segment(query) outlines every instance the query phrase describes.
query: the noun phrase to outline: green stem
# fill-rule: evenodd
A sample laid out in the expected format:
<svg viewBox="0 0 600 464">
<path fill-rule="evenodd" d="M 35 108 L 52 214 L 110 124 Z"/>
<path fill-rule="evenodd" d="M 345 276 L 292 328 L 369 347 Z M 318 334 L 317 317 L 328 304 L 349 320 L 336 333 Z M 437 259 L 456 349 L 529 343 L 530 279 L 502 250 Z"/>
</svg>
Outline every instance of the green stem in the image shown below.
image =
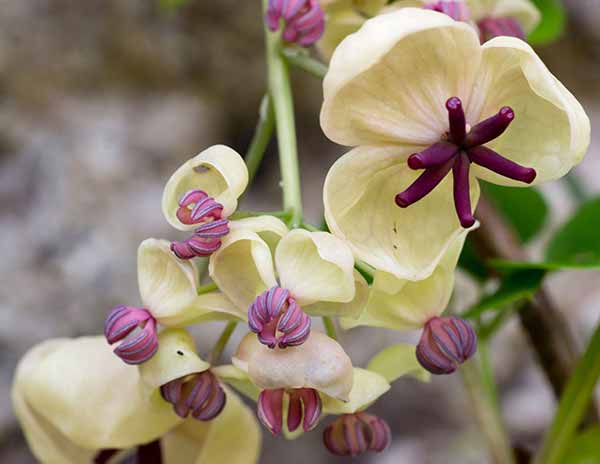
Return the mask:
<svg viewBox="0 0 600 464">
<path fill-rule="evenodd" d="M 331 317 L 326 316 L 322 316 L 322 320 L 325 328 L 326 334 L 331 338 L 335 340 L 337 340 L 337 334 L 336 330 L 335 325 Z"/>
<path fill-rule="evenodd" d="M 481 378 L 483 386 L 486 388 L 491 403 L 500 413 L 498 398 L 498 393 L 494 374 L 492 366 L 488 340 L 480 337 L 478 341 L 478 350 L 481 367 Z"/>
<path fill-rule="evenodd" d="M 214 346 L 210 353 L 208 358 L 208 362 L 212 365 L 217 364 L 227 344 L 237 325 L 237 322 L 233 321 L 227 324 L 224 329 Z"/>
<path fill-rule="evenodd" d="M 272 106 L 268 94 L 263 97 L 259 112 L 259 118 L 254 135 L 245 157 L 245 161 L 247 165 L 250 185 L 257 172 L 263 158 L 264 154 L 272 136 L 274 127 L 274 115 Z"/>
<path fill-rule="evenodd" d="M 198 295 L 200 295 L 211 292 L 218 289 L 217 285 L 213 283 L 211 283 L 206 285 L 198 287 L 197 292 Z"/>
<path fill-rule="evenodd" d="M 265 24 L 266 58 L 267 62 L 269 95 L 272 100 L 274 108 L 278 142 L 280 164 L 283 186 L 283 209 L 292 211 L 292 216 L 290 220 L 290 227 L 297 228 L 301 224 L 303 215 L 301 194 L 300 175 L 297 151 L 297 144 L 293 101 L 288 68 L 287 64 L 280 53 L 280 41 L 278 35 L 270 32 Z M 268 0 L 263 0 L 263 10 L 266 15 L 268 7 Z"/>
<path fill-rule="evenodd" d="M 320 79 L 324 78 L 329 68 L 323 63 L 310 57 L 306 51 L 296 48 L 287 47 L 282 49 L 282 53 L 287 61 L 287 62 L 300 69 Z"/>
<path fill-rule="evenodd" d="M 544 440 L 542 447 L 533 464 L 560 464 L 565 462 L 565 456 L 579 425 L 584 417 L 592 399 L 595 387 L 600 377 L 600 324 L 591 339 L 585 353 L 578 362 L 562 396 L 552 425 Z"/>
<path fill-rule="evenodd" d="M 575 172 L 572 172 L 562 178 L 566 185 L 572 198 L 576 204 L 580 204 L 586 201 L 589 197 L 587 189 L 583 184 Z"/>
</svg>

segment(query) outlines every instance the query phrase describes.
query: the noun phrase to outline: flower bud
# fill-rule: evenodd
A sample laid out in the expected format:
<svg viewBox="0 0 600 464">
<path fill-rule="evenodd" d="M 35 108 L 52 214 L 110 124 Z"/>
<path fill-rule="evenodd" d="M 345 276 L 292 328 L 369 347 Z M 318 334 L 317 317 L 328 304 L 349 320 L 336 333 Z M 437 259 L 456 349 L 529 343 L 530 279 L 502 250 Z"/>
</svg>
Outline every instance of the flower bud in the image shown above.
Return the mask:
<svg viewBox="0 0 600 464">
<path fill-rule="evenodd" d="M 426 323 L 416 351 L 418 361 L 425 369 L 434 374 L 440 375 L 452 373 L 475 353 L 477 342 L 475 331 L 469 323 L 457 317 L 434 317 Z"/>
<path fill-rule="evenodd" d="M 302 422 L 303 431 L 307 432 L 313 429 L 317 424 L 322 412 L 322 404 L 321 399 L 317 391 L 311 388 L 288 389 L 287 391 L 283 389 L 263 390 L 259 396 L 257 406 L 257 415 L 262 424 L 274 435 L 280 435 L 283 425 L 283 419 L 284 395 L 287 394 L 289 399 L 287 406 L 287 429 L 291 432 L 296 431 Z"/>
<path fill-rule="evenodd" d="M 285 21 L 282 37 L 285 42 L 296 43 L 304 47 L 308 47 L 318 41 L 324 32 L 325 22 L 325 15 L 317 0 L 269 0 L 269 6 L 266 17 L 267 25 L 271 31 L 275 31 L 279 29 L 281 19 Z"/>
<path fill-rule="evenodd" d="M 440 12 L 445 14 L 458 21 L 468 21 L 470 18 L 470 12 L 468 7 L 464 1 L 458 0 L 441 0 L 439 1 L 435 1 L 427 4 L 424 8 Z"/>
<path fill-rule="evenodd" d="M 111 311 L 105 322 L 104 329 L 105 336 L 109 344 L 113 344 L 119 341 L 123 341 L 113 352 L 122 359 L 126 364 L 140 364 L 151 358 L 156 352 L 158 348 L 158 340 L 156 328 L 156 322 L 154 318 L 148 310 L 141 308 L 122 306 L 118 306 Z M 140 329 L 139 331 L 135 332 L 136 329 Z"/>
<path fill-rule="evenodd" d="M 359 412 L 352 414 L 346 414 L 339 417 L 332 423 L 325 428 L 323 435 L 323 441 L 326 448 L 333 454 L 340 456 L 358 456 L 368 451 L 381 452 L 385 450 L 391 442 L 391 431 L 387 423 L 382 419 L 376 416 L 363 412 Z"/>
</svg>

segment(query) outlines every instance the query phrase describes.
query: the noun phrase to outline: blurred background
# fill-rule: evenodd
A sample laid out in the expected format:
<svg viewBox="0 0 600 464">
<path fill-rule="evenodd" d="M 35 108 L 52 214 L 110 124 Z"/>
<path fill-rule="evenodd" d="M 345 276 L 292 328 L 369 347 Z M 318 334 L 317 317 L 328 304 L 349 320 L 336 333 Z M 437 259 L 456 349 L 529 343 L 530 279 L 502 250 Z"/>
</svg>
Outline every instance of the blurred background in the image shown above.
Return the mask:
<svg viewBox="0 0 600 464">
<path fill-rule="evenodd" d="M 226 143 L 244 154 L 253 132 L 261 98 L 265 90 L 262 24 L 259 0 L 191 0 L 187 6 L 166 12 L 154 0 L 4 0 L 0 6 L 0 463 L 33 463 L 10 406 L 10 386 L 15 363 L 30 346 L 46 338 L 100 333 L 108 310 L 119 303 L 139 304 L 136 275 L 136 247 L 146 237 L 176 238 L 159 211 L 163 184 L 178 165 L 211 144 Z M 372 409 L 391 424 L 395 437 L 389 452 L 352 461 L 383 464 L 485 464 L 485 447 L 458 375 L 424 384 L 402 378 Z M 600 0 L 566 0 L 569 17 L 567 34 L 558 42 L 538 49 L 548 66 L 581 101 L 592 119 L 593 141 L 589 154 L 576 173 L 590 192 L 600 192 L 600 4 Z M 493 341 L 493 359 L 501 392 L 503 413 L 515 445 L 534 447 L 552 416 L 555 405 L 553 396 L 531 355 L 517 322 L 512 322 Z M 319 127 L 318 116 L 322 96 L 320 83 L 309 75 L 293 72 L 305 203 L 308 219 L 320 222 L 322 184 L 328 168 L 344 151 L 326 140 Z M 600 314 L 599 272 L 571 272 L 555 273 L 546 285 L 583 343 Z M 337 461 L 321 446 L 321 428 L 291 443 L 265 436 L 262 463 L 325 463 Z M 279 172 L 273 143 L 242 208 L 271 210 L 280 209 Z M 358 329 L 342 334 L 342 342 L 358 366 L 382 348 L 403 338 L 393 331 Z M 569 215 L 575 205 L 565 183 L 557 182 L 542 188 L 552 207 L 548 231 Z M 200 353 L 208 351 L 220 330 L 220 324 L 208 324 L 196 330 Z M 468 281 L 459 278 L 460 295 L 469 294 Z"/>
</svg>

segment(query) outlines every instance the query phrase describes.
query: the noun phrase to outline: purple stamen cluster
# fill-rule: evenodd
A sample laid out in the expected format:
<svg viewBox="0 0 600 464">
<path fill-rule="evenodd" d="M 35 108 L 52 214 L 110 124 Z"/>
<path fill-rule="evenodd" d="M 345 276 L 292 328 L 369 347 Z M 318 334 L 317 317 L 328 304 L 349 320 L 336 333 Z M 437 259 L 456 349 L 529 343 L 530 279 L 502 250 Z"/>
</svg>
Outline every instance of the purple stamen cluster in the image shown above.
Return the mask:
<svg viewBox="0 0 600 464">
<path fill-rule="evenodd" d="M 158 340 L 155 319 L 148 310 L 141 308 L 123 306 L 122 305 L 112 309 L 105 322 L 104 329 L 105 336 L 109 344 L 113 344 L 122 341 L 113 352 L 118 356 L 127 364 L 140 364 L 151 358 L 156 352 L 158 348 Z"/>
<path fill-rule="evenodd" d="M 441 0 L 426 4 L 424 7 L 426 9 L 437 11 L 445 14 L 458 21 L 469 21 L 470 17 L 470 12 L 465 2 L 460 0 L 456 1 L 450 0 Z"/>
<path fill-rule="evenodd" d="M 276 347 L 285 348 L 289 346 L 297 346 L 303 344 L 310 334 L 311 320 L 309 316 L 303 312 L 301 308 L 290 295 L 289 291 L 280 287 L 274 287 L 258 296 L 248 309 L 248 317 L 250 330 L 257 334 L 260 342 L 272 349 Z"/>
<path fill-rule="evenodd" d="M 257 404 L 257 415 L 262 424 L 274 435 L 280 435 L 283 425 L 283 403 L 284 395 L 288 394 L 287 427 L 290 432 L 297 430 L 301 424 L 305 432 L 312 430 L 317 424 L 322 412 L 322 404 L 321 399 L 317 391 L 311 388 L 299 388 L 286 390 L 282 389 L 264 390 L 260 393 Z"/>
<path fill-rule="evenodd" d="M 505 177 L 530 184 L 536 178 L 536 170 L 524 167 L 502 156 L 484 145 L 502 135 L 516 116 L 511 108 L 504 107 L 496 114 L 475 125 L 467 132 L 466 120 L 461 100 L 453 96 L 446 103 L 449 119 L 449 131 L 442 141 L 433 144 L 421 152 L 412 154 L 408 159 L 408 164 L 411 169 L 424 171 L 406 190 L 396 195 L 395 200 L 398 206 L 405 208 L 420 200 L 432 191 L 446 176 L 452 169 L 454 184 L 454 199 L 456 211 L 461 224 L 465 228 L 471 227 L 475 221 L 472 212 L 470 196 L 469 174 L 471 162 L 479 165 Z"/>
<path fill-rule="evenodd" d="M 190 414 L 195 419 L 202 421 L 210 421 L 219 415 L 225 406 L 226 402 L 226 395 L 215 375 L 208 371 L 194 374 L 173 380 L 164 385 L 159 389 L 164 400 L 172 404 L 175 412 L 180 418 L 187 418 Z"/>
<path fill-rule="evenodd" d="M 525 41 L 526 35 L 523 28 L 517 19 L 509 17 L 487 17 L 477 22 L 477 25 L 479 29 L 481 44 L 495 37 L 502 36 L 509 36 L 516 37 Z"/>
<path fill-rule="evenodd" d="M 296 43 L 301 46 L 306 47 L 310 46 L 319 40 L 324 32 L 325 24 L 325 15 L 317 0 L 270 0 L 266 17 L 267 25 L 271 31 L 276 31 L 279 29 L 281 20 L 285 20 L 285 24 L 282 35 L 283 40 L 290 43 Z"/>
<path fill-rule="evenodd" d="M 181 259 L 190 259 L 196 257 L 205 257 L 209 256 L 220 248 L 222 237 L 229 233 L 229 221 L 222 217 L 223 206 L 202 190 L 189 190 L 179 201 L 179 207 L 176 214 L 181 223 L 188 225 L 196 224 L 200 226 L 194 230 L 194 234 L 186 240 L 172 242 L 171 249 L 176 256 Z"/>
<path fill-rule="evenodd" d="M 323 438 L 324 445 L 331 453 L 338 456 L 358 456 L 368 451 L 381 452 L 388 448 L 391 442 L 391 431 L 389 425 L 382 419 L 374 415 L 363 412 L 358 413 L 342 415 L 324 429 Z"/>
<path fill-rule="evenodd" d="M 417 346 L 416 354 L 419 362 L 425 369 L 434 374 L 438 375 L 451 374 L 475 353 L 477 348 L 477 338 L 474 330 L 468 322 L 456 317 L 434 317 L 426 323 L 420 340 Z"/>
</svg>

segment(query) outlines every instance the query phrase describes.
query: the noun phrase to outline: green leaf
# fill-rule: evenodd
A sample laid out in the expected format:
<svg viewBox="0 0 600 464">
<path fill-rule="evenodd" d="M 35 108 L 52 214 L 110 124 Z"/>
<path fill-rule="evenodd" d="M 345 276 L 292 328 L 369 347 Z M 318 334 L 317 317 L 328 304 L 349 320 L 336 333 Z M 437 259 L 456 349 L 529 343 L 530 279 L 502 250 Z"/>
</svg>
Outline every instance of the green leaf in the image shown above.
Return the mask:
<svg viewBox="0 0 600 464">
<path fill-rule="evenodd" d="M 572 464 L 600 464 L 600 426 L 595 426 L 586 430 L 574 439 L 571 445 L 565 462 Z"/>
<path fill-rule="evenodd" d="M 543 196 L 534 188 L 516 188 L 504 187 L 493 184 L 482 182 L 482 191 L 512 226 L 522 242 L 527 242 L 536 236 L 546 222 L 548 215 L 548 206 Z"/>
<path fill-rule="evenodd" d="M 472 277 L 481 282 L 485 281 L 488 277 L 488 272 L 484 262 L 477 254 L 472 244 L 470 237 L 467 237 L 457 265 L 472 276 Z"/>
<path fill-rule="evenodd" d="M 462 318 L 472 319 L 476 318 L 486 311 L 493 309 L 500 309 L 525 298 L 529 298 L 533 296 L 539 288 L 546 273 L 545 270 L 535 269 L 517 271 L 509 274 L 504 278 L 499 287 L 494 293 L 484 296 L 478 303 L 462 314 Z"/>
<path fill-rule="evenodd" d="M 565 11 L 561 0 L 532 0 L 542 15 L 540 23 L 534 31 L 529 35 L 528 40 L 531 44 L 538 45 L 547 44 L 559 38 L 565 30 L 566 16 Z"/>
</svg>

